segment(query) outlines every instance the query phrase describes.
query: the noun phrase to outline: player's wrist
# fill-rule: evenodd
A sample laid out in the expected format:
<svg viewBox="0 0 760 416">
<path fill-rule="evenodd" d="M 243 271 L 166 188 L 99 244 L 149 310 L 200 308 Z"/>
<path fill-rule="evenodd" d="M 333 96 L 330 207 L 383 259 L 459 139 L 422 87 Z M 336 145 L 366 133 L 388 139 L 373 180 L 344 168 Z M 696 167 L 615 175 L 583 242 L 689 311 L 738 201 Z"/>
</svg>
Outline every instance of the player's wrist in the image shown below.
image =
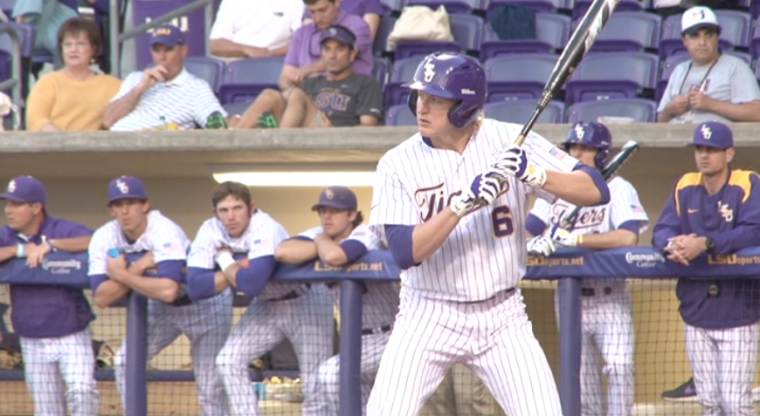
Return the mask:
<svg viewBox="0 0 760 416">
<path fill-rule="evenodd" d="M 227 268 L 236 263 L 232 255 L 229 251 L 222 251 L 216 254 L 216 263 L 220 268 L 223 273 Z"/>
</svg>

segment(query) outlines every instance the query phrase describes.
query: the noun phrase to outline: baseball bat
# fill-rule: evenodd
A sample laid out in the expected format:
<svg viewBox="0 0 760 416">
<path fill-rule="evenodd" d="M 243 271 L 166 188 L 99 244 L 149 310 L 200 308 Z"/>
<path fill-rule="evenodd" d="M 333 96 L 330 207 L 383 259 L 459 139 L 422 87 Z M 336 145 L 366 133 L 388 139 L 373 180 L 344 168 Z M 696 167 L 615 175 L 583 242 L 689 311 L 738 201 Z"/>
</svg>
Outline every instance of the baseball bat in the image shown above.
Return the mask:
<svg viewBox="0 0 760 416">
<path fill-rule="evenodd" d="M 540 99 L 533 113 L 522 129 L 515 142 L 516 145 L 521 146 L 541 114 L 554 96 L 558 94 L 568 78 L 577 67 L 584 56 L 588 52 L 610 17 L 620 0 L 594 0 L 573 33 L 553 69 L 545 85 Z"/>
<path fill-rule="evenodd" d="M 617 173 L 621 168 L 632 156 L 639 148 L 639 145 L 636 141 L 630 140 L 625 143 L 619 152 L 606 164 L 601 173 L 602 176 L 605 182 L 609 182 Z M 561 227 L 569 231 L 570 231 L 573 226 L 582 207 L 576 206 L 560 223 Z"/>
</svg>

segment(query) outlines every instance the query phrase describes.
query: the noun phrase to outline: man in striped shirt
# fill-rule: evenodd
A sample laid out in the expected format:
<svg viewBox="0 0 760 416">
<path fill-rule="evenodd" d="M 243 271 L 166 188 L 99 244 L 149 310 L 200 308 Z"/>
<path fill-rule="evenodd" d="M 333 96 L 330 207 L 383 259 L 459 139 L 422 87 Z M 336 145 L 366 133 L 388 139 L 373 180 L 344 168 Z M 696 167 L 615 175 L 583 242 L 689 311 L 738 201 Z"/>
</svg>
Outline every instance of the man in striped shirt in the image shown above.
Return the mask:
<svg viewBox="0 0 760 416">
<path fill-rule="evenodd" d="M 184 60 L 189 52 L 181 29 L 171 25 L 165 25 L 155 29 L 151 38 L 151 52 L 155 66 L 144 71 L 133 72 L 126 77 L 119 91 L 106 108 L 104 115 L 104 126 L 112 131 L 132 131 L 161 128 L 170 123 L 175 124 L 181 129 L 192 129 L 205 126 L 210 116 L 216 112 L 225 117 L 227 115 L 207 82 L 187 72 L 184 67 Z"/>
</svg>

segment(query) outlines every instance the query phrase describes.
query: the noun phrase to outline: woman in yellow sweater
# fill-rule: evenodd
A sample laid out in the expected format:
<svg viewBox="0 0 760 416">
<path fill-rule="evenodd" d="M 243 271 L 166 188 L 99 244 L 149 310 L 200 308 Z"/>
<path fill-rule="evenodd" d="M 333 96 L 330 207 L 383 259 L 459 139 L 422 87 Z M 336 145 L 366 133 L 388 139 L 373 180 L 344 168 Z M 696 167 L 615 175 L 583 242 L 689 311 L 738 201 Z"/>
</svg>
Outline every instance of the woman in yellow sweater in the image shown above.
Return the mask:
<svg viewBox="0 0 760 416">
<path fill-rule="evenodd" d="M 103 44 L 98 27 L 94 22 L 81 18 L 75 18 L 67 21 L 62 25 L 58 33 L 58 44 L 65 67 L 40 78 L 30 93 L 27 104 L 27 130 L 36 132 L 75 131 L 88 131 L 103 130 L 102 121 L 105 108 L 118 91 L 122 82 L 118 78 L 92 71 L 89 67 L 103 51 Z"/>
</svg>

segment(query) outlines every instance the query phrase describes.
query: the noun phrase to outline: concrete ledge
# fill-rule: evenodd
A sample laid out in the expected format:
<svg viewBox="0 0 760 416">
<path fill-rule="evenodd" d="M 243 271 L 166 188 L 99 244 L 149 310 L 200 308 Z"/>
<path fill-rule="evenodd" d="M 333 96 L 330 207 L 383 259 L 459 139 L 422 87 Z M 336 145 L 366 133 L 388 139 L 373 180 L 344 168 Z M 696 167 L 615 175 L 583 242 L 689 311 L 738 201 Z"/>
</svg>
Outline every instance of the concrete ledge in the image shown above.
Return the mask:
<svg viewBox="0 0 760 416">
<path fill-rule="evenodd" d="M 294 164 L 375 163 L 388 150 L 416 133 L 416 127 L 380 127 L 376 128 L 352 128 L 227 131 L 181 131 L 120 133 L 102 132 L 78 133 L 45 133 L 5 132 L 0 135 L 0 177 L 7 178 L 23 173 L 46 178 L 72 179 L 77 178 L 107 178 L 129 173 L 146 177 L 209 177 L 208 166 L 212 164 Z M 617 147 L 629 140 L 637 140 L 643 149 L 625 169 L 643 176 L 666 174 L 673 160 L 692 157 L 682 147 L 691 140 L 694 125 L 663 125 L 651 124 L 610 124 Z M 733 124 L 736 146 L 744 148 L 737 156 L 736 166 L 752 167 L 760 156 L 760 123 Z M 568 124 L 537 124 L 534 130 L 555 143 L 563 142 L 569 128 Z"/>
</svg>

